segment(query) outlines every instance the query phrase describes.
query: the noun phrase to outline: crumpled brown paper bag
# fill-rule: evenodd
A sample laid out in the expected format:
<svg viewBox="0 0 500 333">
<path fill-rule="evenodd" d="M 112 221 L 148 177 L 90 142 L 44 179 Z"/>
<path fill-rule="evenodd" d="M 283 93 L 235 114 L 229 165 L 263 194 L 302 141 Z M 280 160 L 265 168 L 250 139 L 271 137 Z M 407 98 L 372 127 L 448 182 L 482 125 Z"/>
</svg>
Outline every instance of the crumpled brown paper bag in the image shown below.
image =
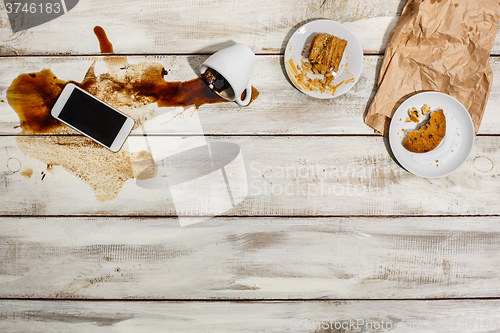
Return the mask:
<svg viewBox="0 0 500 333">
<path fill-rule="evenodd" d="M 365 123 L 374 128 L 376 132 L 387 135 L 391 118 L 400 104 L 410 96 L 423 91 L 437 91 L 449 94 L 461 102 L 470 113 L 477 134 L 488 98 L 492 82 L 492 72 L 489 62 L 489 55 L 495 39 L 500 12 L 500 2 L 491 0 L 409 0 L 404 9 L 399 23 L 393 32 L 385 54 L 380 73 L 377 92 L 365 118 Z"/>
</svg>

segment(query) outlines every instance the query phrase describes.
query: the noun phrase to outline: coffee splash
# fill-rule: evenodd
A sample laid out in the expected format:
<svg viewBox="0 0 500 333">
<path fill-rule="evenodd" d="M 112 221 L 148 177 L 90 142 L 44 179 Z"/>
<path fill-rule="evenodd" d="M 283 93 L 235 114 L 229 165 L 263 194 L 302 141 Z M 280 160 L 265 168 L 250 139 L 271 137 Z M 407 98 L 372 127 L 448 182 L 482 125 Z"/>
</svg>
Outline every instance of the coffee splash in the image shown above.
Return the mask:
<svg viewBox="0 0 500 333">
<path fill-rule="evenodd" d="M 119 192 L 126 181 L 133 178 L 138 174 L 136 166 L 145 160 L 151 168 L 151 157 L 149 153 L 144 151 L 136 153 L 132 153 L 122 150 L 116 153 L 112 153 L 90 139 L 82 137 L 52 136 L 21 136 L 16 138 L 18 146 L 23 153 L 50 165 L 60 165 L 68 172 L 79 178 L 90 186 L 97 200 L 102 201 L 113 199 Z M 154 175 L 142 173 L 141 177 L 146 178 L 153 177 L 157 174 L 155 169 Z"/>
<path fill-rule="evenodd" d="M 14 79 L 7 91 L 7 100 L 10 105 L 18 115 L 23 133 L 31 134 L 40 133 L 51 133 L 58 132 L 57 130 L 62 127 L 60 122 L 56 119 L 50 116 L 50 111 L 58 96 L 67 82 L 60 80 L 47 68 L 38 73 L 22 74 Z"/>
<path fill-rule="evenodd" d="M 109 72 L 98 75 L 95 74 L 96 61 L 91 65 L 81 83 L 72 81 L 59 80 L 49 68 L 36 73 L 20 74 L 12 83 L 7 91 L 7 101 L 19 116 L 22 134 L 78 134 L 74 130 L 64 125 L 50 115 L 50 111 L 61 91 L 67 83 L 71 82 L 132 117 L 136 127 L 158 115 L 146 106 L 155 102 L 159 107 L 185 107 L 195 105 L 197 108 L 204 104 L 227 102 L 216 94 L 199 78 L 183 82 L 168 82 L 163 79 L 167 72 L 161 64 L 144 62 L 136 64 L 128 64 L 126 57 L 113 56 L 103 58 Z M 53 136 L 46 137 L 26 136 L 17 136 L 16 140 L 21 151 L 28 156 L 35 158 L 49 165 L 59 165 L 72 174 L 91 186 L 97 199 L 103 201 L 114 199 L 128 179 L 137 178 L 146 179 L 156 177 L 157 166 L 150 153 L 146 151 L 132 153 L 122 150 L 115 154 L 85 137 Z M 95 27 L 94 32 L 99 41 L 101 53 L 113 53 L 113 46 L 101 27 Z M 253 88 L 252 101 L 258 97 L 258 91 Z"/>
<path fill-rule="evenodd" d="M 155 177 L 157 167 L 150 153 L 146 151 L 132 153 L 122 150 L 117 153 L 112 152 L 84 136 L 33 136 L 23 135 L 16 137 L 17 145 L 23 153 L 44 163 L 51 169 L 55 165 L 62 166 L 65 170 L 88 184 L 94 192 L 96 198 L 100 201 L 106 201 L 114 198 L 128 179 L 140 177 L 144 179 Z M 50 111 L 58 96 L 67 82 L 60 80 L 47 68 L 37 73 L 19 75 L 12 83 L 7 92 L 8 102 L 18 115 L 20 119 L 20 125 L 23 134 L 73 134 L 78 133 L 57 120 L 50 115 Z M 101 81 L 96 78 L 92 83 L 89 78 L 84 83 L 94 88 Z"/>
<path fill-rule="evenodd" d="M 95 26 L 93 31 L 97 38 L 99 42 L 100 48 L 100 52 L 103 53 L 114 53 L 113 46 L 111 42 L 109 40 L 103 28 L 99 26 Z"/>
</svg>

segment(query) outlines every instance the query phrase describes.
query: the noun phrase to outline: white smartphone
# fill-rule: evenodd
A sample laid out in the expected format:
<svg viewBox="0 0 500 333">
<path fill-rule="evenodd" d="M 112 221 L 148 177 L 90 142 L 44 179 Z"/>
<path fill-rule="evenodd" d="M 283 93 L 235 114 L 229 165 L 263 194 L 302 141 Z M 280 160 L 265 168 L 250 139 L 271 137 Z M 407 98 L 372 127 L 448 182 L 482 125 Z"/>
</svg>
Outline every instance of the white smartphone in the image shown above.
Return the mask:
<svg viewBox="0 0 500 333">
<path fill-rule="evenodd" d="M 68 83 L 61 93 L 51 111 L 51 115 L 65 124 L 80 132 L 100 144 L 114 152 L 119 151 L 134 126 L 134 120 L 116 109 L 106 104 L 74 84 Z"/>
</svg>

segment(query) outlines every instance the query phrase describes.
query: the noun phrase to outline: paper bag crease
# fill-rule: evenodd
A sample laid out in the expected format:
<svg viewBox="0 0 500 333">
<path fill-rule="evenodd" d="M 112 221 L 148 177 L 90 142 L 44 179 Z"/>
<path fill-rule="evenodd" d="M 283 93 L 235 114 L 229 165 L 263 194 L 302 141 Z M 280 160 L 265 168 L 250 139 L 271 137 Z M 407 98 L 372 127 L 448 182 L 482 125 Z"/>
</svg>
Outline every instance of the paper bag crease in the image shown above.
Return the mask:
<svg viewBox="0 0 500 333">
<path fill-rule="evenodd" d="M 500 1 L 484 0 L 409 0 L 404 9 L 399 23 L 393 32 L 385 53 L 379 77 L 377 91 L 365 118 L 365 123 L 374 128 L 376 132 L 387 135 L 391 118 L 400 104 L 409 97 L 422 91 L 437 91 L 448 94 L 460 101 L 470 113 L 477 134 L 487 102 L 492 83 L 492 70 L 489 63 L 489 56 L 495 39 L 500 12 Z"/>
</svg>

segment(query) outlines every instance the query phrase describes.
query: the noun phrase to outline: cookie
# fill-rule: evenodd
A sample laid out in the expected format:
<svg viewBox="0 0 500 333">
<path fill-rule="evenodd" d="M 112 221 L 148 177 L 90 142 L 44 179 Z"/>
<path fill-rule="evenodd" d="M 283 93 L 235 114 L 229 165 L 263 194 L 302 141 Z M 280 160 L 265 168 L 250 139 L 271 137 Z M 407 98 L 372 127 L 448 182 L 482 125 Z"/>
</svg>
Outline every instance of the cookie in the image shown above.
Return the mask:
<svg viewBox="0 0 500 333">
<path fill-rule="evenodd" d="M 430 113 L 430 117 L 428 121 L 420 126 L 418 130 L 410 131 L 401 144 L 409 151 L 415 153 L 426 153 L 436 148 L 442 141 L 446 133 L 446 118 L 442 109 L 441 110 Z"/>
</svg>

